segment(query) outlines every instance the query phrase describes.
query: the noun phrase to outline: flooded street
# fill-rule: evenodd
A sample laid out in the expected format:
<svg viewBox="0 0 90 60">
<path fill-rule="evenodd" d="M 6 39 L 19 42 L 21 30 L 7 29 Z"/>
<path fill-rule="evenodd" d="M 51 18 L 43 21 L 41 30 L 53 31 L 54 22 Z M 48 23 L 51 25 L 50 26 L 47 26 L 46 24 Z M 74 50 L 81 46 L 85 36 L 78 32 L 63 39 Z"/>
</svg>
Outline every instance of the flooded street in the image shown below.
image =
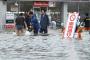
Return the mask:
<svg viewBox="0 0 90 60">
<path fill-rule="evenodd" d="M 70 40 L 66 39 L 62 39 L 61 33 L 56 30 L 50 30 L 49 33 L 51 35 L 47 36 L 16 36 L 11 33 L 0 33 L 0 60 L 90 60 L 90 37 L 89 37 L 90 35 L 86 32 L 84 32 L 82 33 L 83 39 L 81 40 L 74 39 Z"/>
</svg>

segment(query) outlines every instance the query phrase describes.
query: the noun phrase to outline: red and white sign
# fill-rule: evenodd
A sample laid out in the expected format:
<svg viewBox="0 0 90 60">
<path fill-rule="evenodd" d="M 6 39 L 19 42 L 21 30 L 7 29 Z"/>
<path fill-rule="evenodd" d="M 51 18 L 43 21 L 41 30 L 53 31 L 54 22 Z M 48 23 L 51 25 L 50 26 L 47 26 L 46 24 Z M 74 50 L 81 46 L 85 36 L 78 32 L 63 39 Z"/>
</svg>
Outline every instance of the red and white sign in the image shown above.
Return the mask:
<svg viewBox="0 0 90 60">
<path fill-rule="evenodd" d="M 48 1 L 38 1 L 34 2 L 34 5 L 32 6 L 37 7 L 48 7 L 49 5 Z"/>
<path fill-rule="evenodd" d="M 15 24 L 5 24 L 4 28 L 5 26 L 5 29 L 14 29 L 15 28 Z"/>
<path fill-rule="evenodd" d="M 73 13 L 69 13 L 69 14 L 66 27 L 65 28 L 64 34 L 64 38 L 72 38 L 74 35 L 75 30 L 76 26 L 77 19 L 79 15 L 80 14 L 75 12 Z"/>
</svg>

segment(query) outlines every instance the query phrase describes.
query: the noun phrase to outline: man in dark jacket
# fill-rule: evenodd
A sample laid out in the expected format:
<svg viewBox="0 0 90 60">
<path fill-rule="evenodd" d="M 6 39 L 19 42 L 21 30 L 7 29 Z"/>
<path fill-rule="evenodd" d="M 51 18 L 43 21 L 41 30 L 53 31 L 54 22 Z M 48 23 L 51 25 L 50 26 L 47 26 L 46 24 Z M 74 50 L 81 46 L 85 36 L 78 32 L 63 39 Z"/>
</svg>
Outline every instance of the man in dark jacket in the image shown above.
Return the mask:
<svg viewBox="0 0 90 60">
<path fill-rule="evenodd" d="M 31 24 L 32 26 L 34 31 L 32 32 L 34 32 L 34 36 L 38 35 L 39 25 L 38 21 L 35 14 L 32 13 L 34 12 L 30 12 L 29 14 L 31 17 Z"/>
<path fill-rule="evenodd" d="M 40 33 L 43 33 L 44 31 L 44 34 L 47 34 L 48 32 L 49 20 L 48 15 L 46 15 L 46 10 L 42 10 L 41 18 L 40 23 Z"/>
<path fill-rule="evenodd" d="M 31 26 L 31 18 L 28 13 L 25 13 L 25 20 L 28 30 L 28 31 L 32 31 Z"/>
</svg>

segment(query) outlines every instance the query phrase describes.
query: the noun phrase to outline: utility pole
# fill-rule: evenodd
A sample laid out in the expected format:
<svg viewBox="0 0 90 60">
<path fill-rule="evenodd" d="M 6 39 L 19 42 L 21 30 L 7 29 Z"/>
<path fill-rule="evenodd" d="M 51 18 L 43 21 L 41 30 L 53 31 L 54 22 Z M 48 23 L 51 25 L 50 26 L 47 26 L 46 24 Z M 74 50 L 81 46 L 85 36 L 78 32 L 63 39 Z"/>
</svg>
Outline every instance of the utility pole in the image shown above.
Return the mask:
<svg viewBox="0 0 90 60">
<path fill-rule="evenodd" d="M 20 7 L 20 0 L 18 0 L 18 15 L 19 17 Z"/>
</svg>

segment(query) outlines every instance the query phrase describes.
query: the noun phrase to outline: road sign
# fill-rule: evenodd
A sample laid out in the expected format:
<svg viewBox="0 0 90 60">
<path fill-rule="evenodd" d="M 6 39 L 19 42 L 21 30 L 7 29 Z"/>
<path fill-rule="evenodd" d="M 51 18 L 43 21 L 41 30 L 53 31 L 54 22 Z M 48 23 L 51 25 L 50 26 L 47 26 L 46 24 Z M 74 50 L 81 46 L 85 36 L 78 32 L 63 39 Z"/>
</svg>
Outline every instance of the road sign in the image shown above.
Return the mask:
<svg viewBox="0 0 90 60">
<path fill-rule="evenodd" d="M 76 26 L 76 24 L 79 13 L 73 12 L 75 13 L 69 13 L 68 19 L 67 22 L 65 29 L 64 36 L 66 38 L 73 38 Z"/>
</svg>

